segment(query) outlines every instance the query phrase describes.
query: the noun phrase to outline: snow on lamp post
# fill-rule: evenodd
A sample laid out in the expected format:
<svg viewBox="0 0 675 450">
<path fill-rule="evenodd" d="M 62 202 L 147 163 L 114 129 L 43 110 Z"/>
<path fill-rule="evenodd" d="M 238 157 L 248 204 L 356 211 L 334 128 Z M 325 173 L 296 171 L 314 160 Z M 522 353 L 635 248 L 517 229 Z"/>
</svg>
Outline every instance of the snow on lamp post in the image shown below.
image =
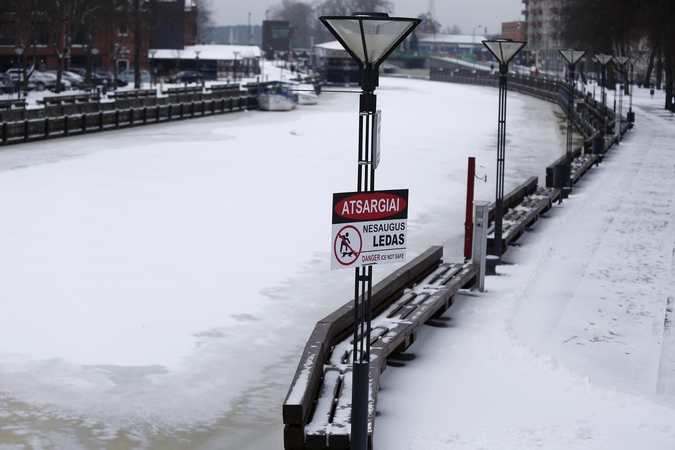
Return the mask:
<svg viewBox="0 0 675 450">
<path fill-rule="evenodd" d="M 360 85 L 362 90 L 360 95 L 359 136 L 357 187 L 358 192 L 373 192 L 375 185 L 374 181 L 376 162 L 372 143 L 367 137 L 372 135 L 377 113 L 375 90 L 379 82 L 379 67 L 388 56 L 396 49 L 422 20 L 415 18 L 390 17 L 385 13 L 359 13 L 348 16 L 323 16 L 319 19 L 359 65 L 360 69 Z M 354 326 L 352 415 L 351 422 L 351 450 L 366 450 L 368 446 L 368 413 L 370 350 L 372 265 L 355 268 Z M 358 304 L 360 292 L 361 305 Z"/>
<path fill-rule="evenodd" d="M 569 81 L 568 94 L 567 117 L 567 136 L 566 155 L 567 179 L 569 189 L 571 192 L 572 184 L 571 177 L 569 176 L 572 159 L 573 129 L 572 117 L 574 112 L 574 100 L 575 78 L 575 67 L 577 62 L 584 56 L 586 52 L 582 50 L 567 49 L 569 50 L 559 50 L 559 52 L 567 62 L 569 67 Z"/>
<path fill-rule="evenodd" d="M 625 81 L 619 84 L 619 89 L 616 91 L 619 96 L 618 109 L 618 113 L 615 118 L 615 134 L 617 137 L 617 144 L 620 144 L 621 136 L 621 126 L 623 121 L 622 112 L 622 105 L 624 85 Z M 618 66 L 623 78 L 625 74 L 626 64 L 630 58 L 626 56 L 616 56 L 615 59 Z"/>
<path fill-rule="evenodd" d="M 507 82 L 508 64 L 515 56 L 526 44 L 526 42 L 503 39 L 485 40 L 483 43 L 494 57 L 499 61 L 499 70 L 500 74 L 499 87 L 498 137 L 497 144 L 496 201 L 493 253 L 499 264 L 502 254 L 502 232 L 503 210 L 504 182 L 505 149 L 506 135 L 506 114 Z"/>
<path fill-rule="evenodd" d="M 606 93 L 605 89 L 606 79 L 606 66 L 614 57 L 613 55 L 599 54 L 595 56 L 596 60 L 600 63 L 602 67 L 601 90 L 602 104 L 603 108 L 604 120 L 604 126 L 602 132 L 603 137 L 607 131 L 607 121 L 606 98 Z"/>
</svg>

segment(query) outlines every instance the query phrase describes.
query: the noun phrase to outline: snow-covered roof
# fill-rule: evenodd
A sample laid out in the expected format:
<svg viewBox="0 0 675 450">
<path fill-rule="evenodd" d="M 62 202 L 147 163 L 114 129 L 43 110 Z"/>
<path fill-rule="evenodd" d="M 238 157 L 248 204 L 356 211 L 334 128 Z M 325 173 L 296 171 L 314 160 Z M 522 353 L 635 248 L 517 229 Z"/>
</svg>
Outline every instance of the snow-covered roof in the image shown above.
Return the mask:
<svg viewBox="0 0 675 450">
<path fill-rule="evenodd" d="M 344 47 L 338 42 L 340 41 L 334 40 L 336 41 L 331 41 L 315 45 L 316 48 L 321 48 L 327 50 L 339 50 L 344 51 Z"/>
<path fill-rule="evenodd" d="M 351 57 L 341 44 L 337 41 L 332 41 L 318 44 L 314 47 L 316 55 L 320 58 L 336 57 L 337 58 L 351 58 Z"/>
<path fill-rule="evenodd" d="M 196 58 L 198 51 L 200 60 L 234 60 L 236 55 L 236 59 L 248 59 L 260 57 L 262 53 L 261 49 L 257 46 L 231 45 L 198 45 L 194 46 L 187 46 L 183 49 L 151 49 L 150 52 L 155 51 L 154 59 L 172 59 L 191 60 Z M 150 53 L 148 57 L 152 57 Z"/>
<path fill-rule="evenodd" d="M 438 34 L 431 34 L 427 35 L 418 35 L 419 43 L 434 43 L 457 44 L 473 44 L 477 45 L 482 43 L 482 41 L 488 39 L 484 36 L 480 35 L 460 35 Z"/>
</svg>

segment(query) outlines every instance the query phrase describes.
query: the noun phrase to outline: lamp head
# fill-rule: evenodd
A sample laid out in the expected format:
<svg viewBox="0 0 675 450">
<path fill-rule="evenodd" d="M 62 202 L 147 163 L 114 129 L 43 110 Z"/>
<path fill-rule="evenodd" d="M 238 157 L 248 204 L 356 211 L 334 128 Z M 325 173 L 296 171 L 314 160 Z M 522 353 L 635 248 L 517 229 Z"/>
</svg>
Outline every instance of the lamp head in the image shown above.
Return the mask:
<svg viewBox="0 0 675 450">
<path fill-rule="evenodd" d="M 630 58 L 627 56 L 615 56 L 615 59 L 621 68 L 623 68 Z"/>
<path fill-rule="evenodd" d="M 594 56 L 596 59 L 603 67 L 613 59 L 615 59 L 613 55 L 602 54 L 598 54 Z"/>
<path fill-rule="evenodd" d="M 514 41 L 510 39 L 497 39 L 495 40 L 486 40 L 482 41 L 485 46 L 490 52 L 500 63 L 500 74 L 501 72 L 504 76 L 508 70 L 508 64 L 515 56 L 527 43 L 522 41 Z"/>
<path fill-rule="evenodd" d="M 374 91 L 378 83 L 377 76 L 380 65 L 415 28 L 422 20 L 415 18 L 390 17 L 385 13 L 365 13 L 359 12 L 349 16 L 323 16 L 319 18 L 331 33 L 359 65 L 361 69 L 361 87 L 367 91 Z"/>
<path fill-rule="evenodd" d="M 566 50 L 559 50 L 559 52 L 570 65 L 572 67 L 585 55 L 586 51 L 573 49 Z"/>
</svg>

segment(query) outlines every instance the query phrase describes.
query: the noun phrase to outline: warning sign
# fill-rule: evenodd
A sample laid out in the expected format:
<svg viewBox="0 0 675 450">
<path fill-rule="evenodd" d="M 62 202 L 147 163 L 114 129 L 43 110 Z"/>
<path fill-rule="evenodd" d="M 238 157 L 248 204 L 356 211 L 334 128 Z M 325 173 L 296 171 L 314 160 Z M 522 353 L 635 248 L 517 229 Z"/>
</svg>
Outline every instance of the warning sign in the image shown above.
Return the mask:
<svg viewBox="0 0 675 450">
<path fill-rule="evenodd" d="M 333 195 L 331 269 L 338 269 L 380 264 L 404 262 L 406 257 L 408 190 L 391 190 L 356 193 L 337 193 Z"/>
<path fill-rule="evenodd" d="M 335 236 L 333 248 L 334 256 L 339 263 L 344 266 L 352 266 L 360 256 L 362 249 L 362 238 L 357 227 L 350 225 L 342 227 Z"/>
</svg>

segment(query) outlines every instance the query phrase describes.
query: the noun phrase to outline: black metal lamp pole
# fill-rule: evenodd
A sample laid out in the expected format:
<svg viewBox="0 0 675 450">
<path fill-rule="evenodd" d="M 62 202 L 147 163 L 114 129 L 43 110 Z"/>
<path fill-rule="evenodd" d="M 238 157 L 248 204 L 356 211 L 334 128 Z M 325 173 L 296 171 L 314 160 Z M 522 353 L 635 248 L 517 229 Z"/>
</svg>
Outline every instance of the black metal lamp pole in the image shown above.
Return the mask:
<svg viewBox="0 0 675 450">
<path fill-rule="evenodd" d="M 617 93 L 619 97 L 618 112 L 615 119 L 615 126 L 617 137 L 617 144 L 620 143 L 621 137 L 621 129 L 623 122 L 622 108 L 623 96 L 623 92 L 625 88 L 626 64 L 631 59 L 627 56 L 615 56 L 616 63 L 619 68 L 621 75 L 622 82 L 619 85 L 619 89 Z"/>
<path fill-rule="evenodd" d="M 598 62 L 602 65 L 602 71 L 601 90 L 602 102 L 604 118 L 604 123 L 602 133 L 603 137 L 607 132 L 607 120 L 606 97 L 606 91 L 605 87 L 606 83 L 606 64 L 610 62 L 614 57 L 611 55 L 601 54 L 594 56 Z"/>
<path fill-rule="evenodd" d="M 506 121 L 507 80 L 508 63 L 527 43 L 503 39 L 498 39 L 496 40 L 486 40 L 482 42 L 499 62 L 499 69 L 500 73 L 499 84 L 498 134 L 497 139 L 497 158 L 495 216 L 493 255 L 498 258 L 499 263 L 501 259 L 503 243 L 502 235 L 503 227 L 503 209 L 505 166 Z"/>
<path fill-rule="evenodd" d="M 571 151 L 573 143 L 573 135 L 572 116 L 574 112 L 574 86 L 575 68 L 575 64 L 570 64 L 570 68 L 568 97 L 567 114 L 568 118 L 567 123 L 567 134 L 566 157 L 566 166 L 571 167 L 572 158 Z"/>
<path fill-rule="evenodd" d="M 352 448 L 367 450 L 368 432 L 368 409 L 369 391 L 370 343 L 372 303 L 372 265 L 355 267 L 355 293 L 353 355 L 352 430 Z M 359 104 L 359 144 L 358 155 L 357 192 L 374 192 L 375 180 L 375 167 L 373 159 L 373 150 L 370 145 L 373 128 L 373 119 L 376 112 L 376 96 L 374 92 L 377 82 L 378 68 L 367 66 L 361 70 L 361 81 L 362 91 Z"/>
<path fill-rule="evenodd" d="M 324 16 L 319 18 L 355 61 L 359 62 L 361 91 L 359 105 L 359 138 L 357 174 L 357 192 L 373 192 L 375 185 L 375 167 L 373 141 L 372 136 L 377 109 L 375 90 L 378 85 L 379 66 L 414 29 L 421 21 L 420 19 L 390 17 L 385 13 L 356 13 L 351 16 Z M 353 361 L 352 386 L 351 450 L 368 450 L 368 415 L 370 380 L 369 374 L 370 364 L 370 344 L 372 301 L 372 264 L 355 268 Z"/>
<path fill-rule="evenodd" d="M 505 152 L 506 130 L 506 112 L 507 90 L 507 80 L 508 64 L 500 63 L 499 93 L 498 122 L 497 157 L 496 186 L 496 203 L 495 216 L 494 239 L 494 247 L 493 251 L 494 255 L 501 259 L 503 242 L 502 242 L 504 185 L 505 181 Z"/>
<path fill-rule="evenodd" d="M 630 74 L 631 72 L 629 83 L 630 83 L 629 88 L 630 89 L 629 94 L 629 105 L 628 120 L 630 123 L 634 123 L 634 114 L 632 110 L 633 87 L 634 79 L 634 70 L 635 60 L 632 58 L 629 59 L 630 67 Z"/>
<path fill-rule="evenodd" d="M 559 53 L 564 57 L 568 64 L 569 70 L 568 102 L 567 109 L 567 132 L 566 155 L 566 165 L 568 172 L 566 172 L 566 177 L 570 193 L 572 188 L 572 181 L 570 173 L 572 162 L 573 130 L 574 99 L 575 81 L 575 71 L 576 63 L 583 57 L 586 52 L 585 51 L 569 49 L 570 50 L 559 50 Z M 562 194 L 560 198 L 562 202 Z"/>
</svg>

